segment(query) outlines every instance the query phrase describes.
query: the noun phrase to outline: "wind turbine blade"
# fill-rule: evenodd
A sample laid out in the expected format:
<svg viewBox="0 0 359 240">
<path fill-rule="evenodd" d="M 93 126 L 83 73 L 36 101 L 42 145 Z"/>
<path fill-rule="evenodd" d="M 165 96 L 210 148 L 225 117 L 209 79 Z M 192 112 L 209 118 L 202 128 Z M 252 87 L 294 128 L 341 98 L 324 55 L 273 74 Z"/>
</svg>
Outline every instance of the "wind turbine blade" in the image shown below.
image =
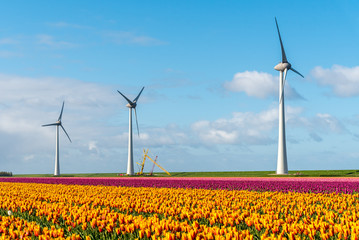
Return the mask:
<svg viewBox="0 0 359 240">
<path fill-rule="evenodd" d="M 291 70 L 299 75 L 304 78 L 304 76 L 300 73 L 294 69 L 292 68 L 289 69 Z"/>
<path fill-rule="evenodd" d="M 139 98 L 141 94 L 144 89 L 144 87 L 143 87 L 138 95 L 133 101 L 133 102 L 137 102 L 137 101 Z"/>
<path fill-rule="evenodd" d="M 131 106 L 132 102 L 131 100 L 130 100 L 124 95 L 119 91 L 117 90 L 119 94 L 123 96 Z"/>
<path fill-rule="evenodd" d="M 275 20 L 278 33 L 281 46 L 282 56 L 282 63 L 286 63 L 288 62 L 286 56 L 282 41 L 278 25 L 276 17 Z"/>
<path fill-rule="evenodd" d="M 41 127 L 52 126 L 60 125 L 57 123 L 52 123 L 50 124 L 41 125 L 43 126 Z"/>
<path fill-rule="evenodd" d="M 284 98 L 284 90 L 286 82 L 287 69 L 285 69 L 283 73 L 284 74 L 283 77 L 283 83 L 281 95 L 280 99 L 280 103 L 281 103 L 283 98 Z"/>
<path fill-rule="evenodd" d="M 136 120 L 136 124 L 137 128 L 138 136 L 140 136 L 139 133 L 139 129 L 138 124 L 137 115 L 136 108 L 134 108 L 135 116 Z"/>
<path fill-rule="evenodd" d="M 61 123 L 60 125 L 61 127 L 67 136 L 71 143 L 72 143 L 72 142 L 69 136 L 66 131 L 62 125 Z"/>
<path fill-rule="evenodd" d="M 63 103 L 60 115 L 58 119 L 58 121 L 61 121 L 62 116 L 64 107 L 64 100 Z"/>
</svg>

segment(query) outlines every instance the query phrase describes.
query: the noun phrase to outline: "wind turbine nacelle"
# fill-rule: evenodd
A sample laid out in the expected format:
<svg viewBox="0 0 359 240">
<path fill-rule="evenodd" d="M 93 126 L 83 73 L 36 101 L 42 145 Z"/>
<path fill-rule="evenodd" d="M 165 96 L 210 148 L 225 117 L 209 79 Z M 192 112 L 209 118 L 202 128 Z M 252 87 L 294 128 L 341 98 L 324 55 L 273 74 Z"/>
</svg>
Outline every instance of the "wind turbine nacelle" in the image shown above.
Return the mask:
<svg viewBox="0 0 359 240">
<path fill-rule="evenodd" d="M 128 103 L 126 106 L 126 107 L 130 108 L 134 108 L 138 105 L 135 103 L 131 103 L 133 104 Z"/>
<path fill-rule="evenodd" d="M 291 64 L 289 63 L 282 63 L 282 62 L 278 64 L 273 68 L 278 71 L 282 71 L 282 72 L 286 69 L 290 70 L 289 69 L 291 68 Z"/>
</svg>

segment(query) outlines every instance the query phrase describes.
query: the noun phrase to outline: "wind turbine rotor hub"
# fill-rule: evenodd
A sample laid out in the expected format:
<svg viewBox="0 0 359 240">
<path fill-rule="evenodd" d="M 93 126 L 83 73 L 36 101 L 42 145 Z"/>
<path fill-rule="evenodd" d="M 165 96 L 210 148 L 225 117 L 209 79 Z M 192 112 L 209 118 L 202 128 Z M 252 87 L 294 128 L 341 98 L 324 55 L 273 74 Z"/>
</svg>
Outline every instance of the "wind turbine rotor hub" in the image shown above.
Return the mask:
<svg viewBox="0 0 359 240">
<path fill-rule="evenodd" d="M 283 72 L 286 68 L 287 70 L 291 69 L 291 64 L 287 62 L 286 63 L 282 63 L 282 62 L 278 64 L 273 68 L 278 71 L 282 71 Z"/>
<path fill-rule="evenodd" d="M 138 105 L 136 103 L 132 103 L 130 104 L 129 102 L 126 106 L 126 107 L 130 108 L 134 108 Z"/>
</svg>

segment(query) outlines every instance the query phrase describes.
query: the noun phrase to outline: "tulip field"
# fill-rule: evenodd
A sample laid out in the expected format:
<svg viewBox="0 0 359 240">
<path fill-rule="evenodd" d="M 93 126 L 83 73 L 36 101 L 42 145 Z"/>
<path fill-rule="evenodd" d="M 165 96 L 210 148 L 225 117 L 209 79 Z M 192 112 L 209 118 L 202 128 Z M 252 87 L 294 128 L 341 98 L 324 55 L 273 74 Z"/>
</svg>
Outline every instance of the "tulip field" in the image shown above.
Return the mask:
<svg viewBox="0 0 359 240">
<path fill-rule="evenodd" d="M 359 179 L 353 178 L 141 178 L 0 178 L 0 239 L 171 239 L 346 239 L 359 239 Z"/>
</svg>

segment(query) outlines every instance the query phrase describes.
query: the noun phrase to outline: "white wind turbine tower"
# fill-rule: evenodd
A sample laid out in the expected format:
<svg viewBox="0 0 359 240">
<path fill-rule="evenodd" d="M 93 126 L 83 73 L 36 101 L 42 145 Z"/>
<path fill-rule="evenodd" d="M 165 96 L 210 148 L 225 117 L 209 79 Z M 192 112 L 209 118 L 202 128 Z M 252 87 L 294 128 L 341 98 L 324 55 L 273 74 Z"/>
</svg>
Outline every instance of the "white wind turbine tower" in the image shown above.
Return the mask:
<svg viewBox="0 0 359 240">
<path fill-rule="evenodd" d="M 130 100 L 124 95 L 119 91 L 117 90 L 119 94 L 120 94 L 125 98 L 128 103 L 126 106 L 129 108 L 129 133 L 128 152 L 128 160 L 127 171 L 127 175 L 134 175 L 133 157 L 132 130 L 132 109 L 134 109 L 136 121 L 138 136 L 139 134 L 139 130 L 138 126 L 137 115 L 136 110 L 137 102 L 144 88 L 145 87 L 143 87 L 137 96 L 133 101 Z"/>
<path fill-rule="evenodd" d="M 61 121 L 64 107 L 64 103 L 63 101 L 61 112 L 57 121 L 54 123 L 42 125 L 42 127 L 51 126 L 56 126 L 56 142 L 55 159 L 55 165 L 54 176 L 59 176 L 60 174 L 59 157 L 59 126 L 61 127 L 67 136 L 70 141 L 71 142 L 72 142 L 69 136 L 63 126 Z"/>
<path fill-rule="evenodd" d="M 286 149 L 285 121 L 284 104 L 284 88 L 286 79 L 287 71 L 291 70 L 299 75 L 304 78 L 304 76 L 297 71 L 291 67 L 291 65 L 287 60 L 282 41 L 277 21 L 276 17 L 275 19 L 276 25 L 279 37 L 281 48 L 282 57 L 282 61 L 273 68 L 280 72 L 279 79 L 279 127 L 278 146 L 278 150 L 277 167 L 276 174 L 288 174 L 287 156 Z"/>
</svg>

